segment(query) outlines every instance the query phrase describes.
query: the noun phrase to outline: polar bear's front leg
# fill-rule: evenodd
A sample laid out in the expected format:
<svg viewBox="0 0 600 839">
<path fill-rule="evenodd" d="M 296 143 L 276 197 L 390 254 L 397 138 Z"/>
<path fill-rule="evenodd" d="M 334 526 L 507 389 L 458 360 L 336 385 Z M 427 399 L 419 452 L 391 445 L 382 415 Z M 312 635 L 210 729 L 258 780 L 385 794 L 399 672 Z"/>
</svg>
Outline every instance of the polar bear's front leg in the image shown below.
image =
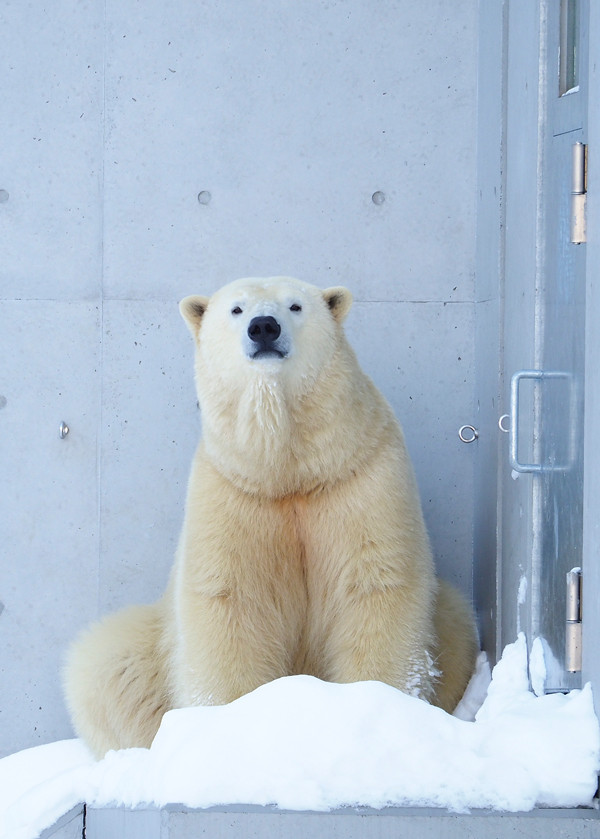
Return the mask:
<svg viewBox="0 0 600 839">
<path fill-rule="evenodd" d="M 293 512 L 285 502 L 271 501 L 243 492 L 214 470 L 205 459 L 196 463 L 190 486 L 184 528 L 177 558 L 173 594 L 173 611 L 175 618 L 173 680 L 177 705 L 227 703 L 271 680 L 291 673 L 306 614 L 306 595 L 300 546 L 295 529 Z"/>
<path fill-rule="evenodd" d="M 366 592 L 346 592 L 344 612 L 331 626 L 327 641 L 328 679 L 337 682 L 376 680 L 389 684 L 411 695 L 430 701 L 434 696 L 436 685 L 441 673 L 436 665 L 434 639 L 429 617 L 420 613 L 413 594 L 398 589 Z"/>
<path fill-rule="evenodd" d="M 187 591 L 181 598 L 179 607 L 174 679 L 175 691 L 175 702 L 177 706 L 226 704 L 270 681 L 290 673 L 294 652 L 289 641 L 283 615 L 274 602 L 261 597 L 259 601 L 247 598 L 235 587 L 218 594 L 211 594 L 200 591 Z"/>
<path fill-rule="evenodd" d="M 310 642 L 323 678 L 341 682 L 379 680 L 426 699 L 433 697 L 436 679 L 434 614 L 437 586 L 431 554 L 416 490 L 407 460 L 402 461 L 403 450 L 396 451 L 383 447 L 366 468 L 312 500 L 307 506 L 305 528 L 309 545 L 307 565 L 310 616 L 309 625 L 315 628 Z"/>
</svg>

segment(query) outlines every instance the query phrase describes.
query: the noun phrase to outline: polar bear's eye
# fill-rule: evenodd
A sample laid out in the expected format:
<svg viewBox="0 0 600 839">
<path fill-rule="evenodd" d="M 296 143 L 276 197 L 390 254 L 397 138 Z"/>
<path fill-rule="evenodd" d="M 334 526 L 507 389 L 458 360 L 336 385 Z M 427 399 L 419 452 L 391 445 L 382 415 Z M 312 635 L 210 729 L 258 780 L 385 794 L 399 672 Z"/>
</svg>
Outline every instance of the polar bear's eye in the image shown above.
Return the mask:
<svg viewBox="0 0 600 839">
<path fill-rule="evenodd" d="M 292 304 L 290 307 L 290 311 L 295 312 L 300 312 L 302 309 L 301 305 L 297 304 Z"/>
<path fill-rule="evenodd" d="M 233 315 L 237 315 L 242 314 L 243 311 L 241 307 L 237 306 L 235 306 L 231 311 L 231 312 Z"/>
</svg>

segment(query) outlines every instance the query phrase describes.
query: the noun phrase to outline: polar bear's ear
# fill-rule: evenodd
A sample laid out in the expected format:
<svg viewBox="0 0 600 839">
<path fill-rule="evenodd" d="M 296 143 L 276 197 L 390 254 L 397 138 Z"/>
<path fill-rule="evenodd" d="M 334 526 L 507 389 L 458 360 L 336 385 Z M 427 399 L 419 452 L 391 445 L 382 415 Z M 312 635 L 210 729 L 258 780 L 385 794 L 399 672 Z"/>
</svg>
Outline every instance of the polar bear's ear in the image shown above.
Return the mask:
<svg viewBox="0 0 600 839">
<path fill-rule="evenodd" d="M 350 291 L 343 287 L 332 287 L 323 291 L 323 296 L 336 321 L 342 323 L 347 315 L 352 304 L 352 295 Z"/>
<path fill-rule="evenodd" d="M 185 298 L 180 302 L 179 307 L 180 312 L 192 334 L 196 337 L 200 327 L 201 321 L 209 302 L 209 298 L 197 295 L 192 295 Z"/>
</svg>

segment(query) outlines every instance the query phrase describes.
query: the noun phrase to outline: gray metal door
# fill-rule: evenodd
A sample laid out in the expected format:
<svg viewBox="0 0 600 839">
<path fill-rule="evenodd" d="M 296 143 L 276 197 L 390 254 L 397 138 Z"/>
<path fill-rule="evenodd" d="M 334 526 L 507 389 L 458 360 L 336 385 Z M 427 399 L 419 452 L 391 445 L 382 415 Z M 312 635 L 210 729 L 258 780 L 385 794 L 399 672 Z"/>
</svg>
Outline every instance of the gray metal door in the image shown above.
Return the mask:
<svg viewBox="0 0 600 839">
<path fill-rule="evenodd" d="M 585 283 L 585 226 L 588 0 L 542 0 L 523 9 L 511 2 L 508 32 L 506 263 L 504 338 L 504 369 L 507 415 L 502 426 L 509 431 L 504 460 L 502 493 L 501 639 L 509 642 L 517 629 L 525 631 L 531 644 L 537 636 L 543 641 L 547 671 L 546 691 L 571 688 L 579 685 L 578 663 L 579 570 L 569 576 L 575 596 L 567 624 L 566 603 L 567 573 L 582 566 Z M 568 646 L 573 660 L 564 656 Z"/>
</svg>

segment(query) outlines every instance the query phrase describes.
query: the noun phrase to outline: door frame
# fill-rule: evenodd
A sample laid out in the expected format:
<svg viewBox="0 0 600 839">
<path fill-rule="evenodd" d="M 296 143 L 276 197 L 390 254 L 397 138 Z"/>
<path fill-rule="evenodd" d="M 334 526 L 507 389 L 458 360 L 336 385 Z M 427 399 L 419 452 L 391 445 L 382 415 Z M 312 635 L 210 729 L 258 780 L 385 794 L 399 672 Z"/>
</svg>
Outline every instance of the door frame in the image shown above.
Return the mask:
<svg viewBox="0 0 600 839">
<path fill-rule="evenodd" d="M 542 269 L 535 248 L 519 245 L 519 241 L 538 242 L 541 234 L 540 200 L 543 170 L 539 165 L 539 144 L 544 142 L 545 116 L 539 55 L 545 48 L 544 26 L 551 0 L 523 4 L 516 0 L 487 0 L 479 3 L 479 76 L 477 278 L 475 354 L 477 363 L 475 404 L 479 407 L 479 439 L 475 469 L 474 588 L 483 645 L 493 662 L 500 656 L 504 644 L 512 642 L 519 629 L 530 635 L 530 604 L 524 596 L 522 578 L 531 574 L 530 561 L 533 533 L 513 552 L 511 561 L 501 559 L 508 546 L 503 544 L 502 499 L 511 478 L 508 462 L 508 435 L 502 434 L 497 423 L 502 414 L 508 413 L 508 385 L 502 371 L 536 366 L 536 346 L 533 334 L 522 343 L 518 361 L 511 357 L 512 350 L 503 343 L 504 326 L 508 318 L 516 331 L 536 321 L 535 285 Z M 588 143 L 588 234 L 586 276 L 585 449 L 583 563 L 584 572 L 582 681 L 600 684 L 600 657 L 595 649 L 600 630 L 600 393 L 600 294 L 596 275 L 600 270 L 600 216 L 600 170 L 596 150 L 600 148 L 600 109 L 591 105 L 600 101 L 600 7 L 590 2 L 589 14 Z M 518 305 L 505 297 L 505 277 L 512 271 L 531 278 Z M 525 517 L 535 500 L 523 480 L 519 501 Z"/>
<path fill-rule="evenodd" d="M 587 257 L 586 298 L 586 405 L 584 439 L 585 452 L 584 471 L 583 532 L 584 573 L 583 618 L 583 681 L 600 687 L 600 654 L 598 650 L 598 639 L 600 635 L 600 364 L 600 121 L 600 4 L 590 1 L 589 20 L 588 138 Z M 596 691 L 596 712 L 600 712 L 600 697 Z"/>
</svg>

